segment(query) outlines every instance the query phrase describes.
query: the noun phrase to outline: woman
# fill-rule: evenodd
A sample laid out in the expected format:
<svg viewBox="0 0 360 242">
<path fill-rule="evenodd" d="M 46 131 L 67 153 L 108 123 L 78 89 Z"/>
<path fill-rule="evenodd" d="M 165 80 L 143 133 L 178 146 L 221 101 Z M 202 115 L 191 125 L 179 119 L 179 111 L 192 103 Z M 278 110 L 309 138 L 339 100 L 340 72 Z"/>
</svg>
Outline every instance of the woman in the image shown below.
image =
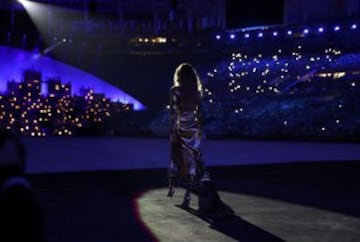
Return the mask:
<svg viewBox="0 0 360 242">
<path fill-rule="evenodd" d="M 189 63 L 182 63 L 177 68 L 174 75 L 174 84 L 170 91 L 170 130 L 171 152 L 170 162 L 168 171 L 169 183 L 169 190 L 167 196 L 172 197 L 175 191 L 174 186 L 176 181 L 185 183 L 186 191 L 182 206 L 188 206 L 190 201 L 190 192 L 198 188 L 202 183 L 210 181 L 210 178 L 203 161 L 200 149 L 202 131 L 201 120 L 201 109 L 202 87 L 200 80 L 196 71 Z"/>
</svg>

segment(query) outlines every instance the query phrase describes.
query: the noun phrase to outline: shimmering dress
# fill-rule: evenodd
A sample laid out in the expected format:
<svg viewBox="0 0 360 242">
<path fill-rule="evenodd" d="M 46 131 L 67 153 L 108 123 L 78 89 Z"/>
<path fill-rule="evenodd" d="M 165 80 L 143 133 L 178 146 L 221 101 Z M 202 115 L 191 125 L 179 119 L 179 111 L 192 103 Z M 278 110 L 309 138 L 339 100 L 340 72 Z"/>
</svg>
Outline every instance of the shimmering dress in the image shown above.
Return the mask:
<svg viewBox="0 0 360 242">
<path fill-rule="evenodd" d="M 171 154 L 168 171 L 169 180 L 177 180 L 180 185 L 185 185 L 186 191 L 183 202 L 181 206 L 188 207 L 190 199 L 190 193 L 193 192 L 197 193 L 199 197 L 199 205 L 198 212 L 203 216 L 207 216 L 210 218 L 218 218 L 226 216 L 231 216 L 235 213 L 230 207 L 223 202 L 217 192 L 217 188 L 216 184 L 212 182 L 204 164 L 200 148 L 202 130 L 201 123 L 201 105 L 200 98 L 196 105 L 190 105 L 195 108 L 186 108 L 182 106 L 180 91 L 177 87 L 173 87 L 170 93 L 170 128 Z M 170 188 L 168 196 L 174 194 Z"/>
<path fill-rule="evenodd" d="M 177 87 L 173 87 L 170 92 L 170 130 L 171 150 L 170 161 L 168 171 L 169 177 L 177 179 L 178 181 L 189 182 L 191 177 L 195 178 L 197 181 L 209 179 L 208 173 L 204 164 L 200 148 L 202 130 L 200 120 L 200 109 L 201 104 L 200 100 L 193 110 L 185 110 L 181 105 L 180 98 L 181 98 L 179 90 Z"/>
</svg>

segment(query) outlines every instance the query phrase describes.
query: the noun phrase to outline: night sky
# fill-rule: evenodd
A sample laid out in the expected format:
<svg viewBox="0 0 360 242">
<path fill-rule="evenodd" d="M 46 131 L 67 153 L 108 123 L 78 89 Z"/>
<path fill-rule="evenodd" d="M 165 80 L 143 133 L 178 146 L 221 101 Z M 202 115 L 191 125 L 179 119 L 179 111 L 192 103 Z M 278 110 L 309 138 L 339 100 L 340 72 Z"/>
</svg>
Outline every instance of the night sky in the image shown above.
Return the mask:
<svg viewBox="0 0 360 242">
<path fill-rule="evenodd" d="M 227 0 L 226 2 L 227 24 L 227 28 L 230 29 L 263 25 L 268 25 L 279 24 L 283 23 L 283 12 L 284 0 L 268 0 L 270 1 L 262 0 Z"/>
</svg>

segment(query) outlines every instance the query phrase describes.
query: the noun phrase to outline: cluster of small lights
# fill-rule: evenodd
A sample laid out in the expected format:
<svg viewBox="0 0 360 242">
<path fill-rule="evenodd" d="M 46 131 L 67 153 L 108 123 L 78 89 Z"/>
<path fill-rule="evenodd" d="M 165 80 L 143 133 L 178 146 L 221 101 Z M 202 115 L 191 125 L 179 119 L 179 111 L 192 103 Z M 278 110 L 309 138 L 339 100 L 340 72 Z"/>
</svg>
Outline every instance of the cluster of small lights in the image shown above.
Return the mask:
<svg viewBox="0 0 360 242">
<path fill-rule="evenodd" d="M 342 79 L 346 74 L 346 72 L 338 72 L 334 71 L 326 73 L 320 73 L 323 66 L 329 66 L 329 64 L 346 55 L 341 50 L 333 48 L 328 48 L 317 54 L 311 54 L 307 53 L 302 45 L 297 45 L 293 51 L 287 50 L 279 49 L 270 54 L 259 53 L 250 55 L 240 52 L 231 54 L 231 59 L 223 62 L 211 71 L 207 72 L 207 85 L 216 92 L 216 97 L 223 96 L 223 98 L 219 98 L 216 102 L 222 102 L 219 100 L 231 100 L 232 112 L 239 115 L 243 113 L 246 115 L 246 110 L 251 110 L 246 106 L 252 104 L 239 101 L 245 96 L 267 95 L 286 95 L 301 94 L 302 89 L 293 88 L 294 84 L 304 81 L 311 82 L 314 75 L 307 75 L 317 69 L 319 72 L 314 76 L 319 78 L 336 79 Z M 208 88 L 204 90 L 210 104 L 214 104 L 213 93 Z M 325 132 L 329 129 L 325 126 L 320 126 L 320 131 Z M 334 119 L 334 124 L 341 125 L 341 119 Z M 289 126 L 289 120 L 282 120 L 282 125 Z M 350 83 L 350 87 L 356 87 L 356 81 Z M 344 108 L 342 104 L 339 104 L 338 109 Z M 219 93 L 215 90 L 220 90 Z"/>
<path fill-rule="evenodd" d="M 231 60 L 226 66 L 225 73 L 223 72 L 217 75 L 217 69 L 207 73 L 208 79 L 227 76 L 229 79 L 227 84 L 230 93 L 241 92 L 253 92 L 256 94 L 269 93 L 280 93 L 284 91 L 278 86 L 286 80 L 296 80 L 300 78 L 300 73 L 307 73 L 315 67 L 332 61 L 332 59 L 341 54 L 341 51 L 333 49 L 325 49 L 326 56 L 311 56 L 305 57 L 305 54 L 301 54 L 302 48 L 301 44 L 290 55 L 281 49 L 278 49 L 270 58 L 261 53 L 258 54 L 252 57 L 246 54 L 240 53 L 233 53 Z"/>
<path fill-rule="evenodd" d="M 141 43 L 151 43 L 162 44 L 167 43 L 167 38 L 165 37 L 155 37 L 153 38 L 138 38 L 138 42 Z"/>
<path fill-rule="evenodd" d="M 63 84 L 59 81 L 49 80 L 47 84 L 48 86 L 48 95 L 41 94 L 41 83 L 38 78 L 40 74 L 36 71 L 26 71 L 27 75 L 24 76 L 24 81 L 19 83 L 15 82 L 8 82 L 8 88 L 6 93 L 0 95 L 0 127 L 4 127 L 9 130 L 29 136 L 67 135 L 67 136 L 76 134 L 79 128 L 83 128 L 88 127 L 92 124 L 102 122 L 109 117 L 111 113 L 117 112 L 132 111 L 132 105 L 121 103 L 112 103 L 104 94 L 96 93 L 91 89 L 83 89 L 80 96 L 71 96 L 71 84 Z"/>
</svg>

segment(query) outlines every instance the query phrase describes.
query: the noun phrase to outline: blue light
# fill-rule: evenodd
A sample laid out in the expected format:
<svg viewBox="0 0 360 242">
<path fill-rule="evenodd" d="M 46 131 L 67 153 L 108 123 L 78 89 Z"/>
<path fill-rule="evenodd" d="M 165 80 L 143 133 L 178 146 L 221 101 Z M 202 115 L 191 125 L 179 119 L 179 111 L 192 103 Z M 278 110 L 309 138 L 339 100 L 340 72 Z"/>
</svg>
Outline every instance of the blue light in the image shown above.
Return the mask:
<svg viewBox="0 0 360 242">
<path fill-rule="evenodd" d="M 340 27 L 339 26 L 335 26 L 334 29 L 334 31 L 339 31 L 340 29 Z"/>
<path fill-rule="evenodd" d="M 48 96 L 49 92 L 48 94 L 48 87 L 47 82 L 41 82 L 41 95 L 46 96 Z"/>
<path fill-rule="evenodd" d="M 321 27 L 317 30 L 321 33 L 324 32 L 324 28 L 322 27 Z"/>
<path fill-rule="evenodd" d="M 258 37 L 261 38 L 263 37 L 263 33 L 261 31 L 259 34 L 258 32 Z"/>
<path fill-rule="evenodd" d="M 351 29 L 354 29 L 352 30 L 357 29 L 357 25 L 355 24 L 354 23 L 351 27 Z"/>
<path fill-rule="evenodd" d="M 273 36 L 278 36 L 278 32 L 273 32 Z"/>
<path fill-rule="evenodd" d="M 304 29 L 303 33 L 306 34 L 310 33 L 309 32 L 309 29 Z"/>
<path fill-rule="evenodd" d="M 64 81 L 69 81 L 72 86 L 72 95 L 79 95 L 80 89 L 85 86 L 93 88 L 96 92 L 103 93 L 113 101 L 120 101 L 134 104 L 134 110 L 141 110 L 146 108 L 145 106 L 133 97 L 123 91 L 91 74 L 71 66 L 48 57 L 40 56 L 37 58 L 33 58 L 33 53 L 10 47 L 0 46 L 0 64 L 1 68 L 0 77 L 0 92 L 6 90 L 7 86 L 6 82 L 1 80 L 6 80 L 10 77 L 15 80 L 22 80 L 22 70 L 28 69 L 30 67 L 42 72 L 43 77 L 58 77 Z M 41 92 L 45 94 L 46 90 L 42 87 Z"/>
<path fill-rule="evenodd" d="M 244 36 L 245 38 L 249 38 L 250 36 L 249 32 L 248 34 L 247 32 Z"/>
<path fill-rule="evenodd" d="M 231 34 L 230 37 L 231 39 L 235 39 L 235 34 Z"/>
<path fill-rule="evenodd" d="M 220 35 L 216 35 L 216 39 L 218 40 L 222 38 L 221 37 Z"/>
<path fill-rule="evenodd" d="M 292 35 L 292 31 L 290 29 L 287 33 L 288 35 Z"/>
</svg>

